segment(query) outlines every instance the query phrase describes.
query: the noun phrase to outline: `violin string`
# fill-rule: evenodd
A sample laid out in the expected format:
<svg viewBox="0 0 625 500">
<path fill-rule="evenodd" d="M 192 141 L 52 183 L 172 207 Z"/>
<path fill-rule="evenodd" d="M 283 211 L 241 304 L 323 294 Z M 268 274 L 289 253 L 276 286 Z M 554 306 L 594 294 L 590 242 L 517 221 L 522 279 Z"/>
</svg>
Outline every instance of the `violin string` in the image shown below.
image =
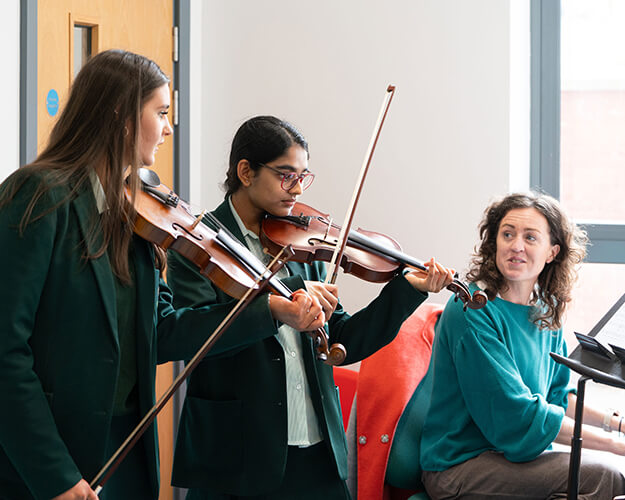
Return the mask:
<svg viewBox="0 0 625 500">
<path fill-rule="evenodd" d="M 226 231 L 228 230 L 222 226 L 224 225 L 211 213 L 209 211 L 206 215 L 206 217 L 210 223 L 209 226 L 212 229 L 223 229 Z"/>
<path fill-rule="evenodd" d="M 425 266 L 421 262 L 393 249 L 389 249 L 394 252 L 397 252 L 396 255 L 390 255 L 385 251 L 380 251 L 381 249 L 376 245 L 369 247 L 365 244 L 362 246 L 369 249 L 369 251 L 374 251 L 374 248 L 378 250 L 380 256 L 393 259 L 395 257 L 398 261 L 415 267 L 418 269 L 425 269 Z M 222 230 L 228 235 L 236 241 L 238 241 L 234 235 L 226 228 L 220 220 L 211 213 L 207 212 L 206 217 L 211 224 L 206 224 L 213 230 L 217 229 Z M 468 287 L 460 280 L 457 272 L 453 279 L 453 283 L 468 291 Z M 335 229 L 340 227 L 336 224 L 335 224 L 331 218 L 328 222 L 324 217 L 324 222 Z M 353 239 L 354 231 L 350 229 L 350 236 L 352 236 L 352 243 L 356 243 Z M 384 250 L 391 248 L 385 245 L 381 245 Z M 468 297 L 473 301 L 469 292 Z M 365 237 L 364 239 L 369 239 Z"/>
<path fill-rule="evenodd" d="M 204 211 L 204 216 L 201 220 L 201 223 L 213 231 L 217 232 L 221 231 L 234 242 L 238 242 L 239 241 L 225 225 L 215 216 L 210 212 Z M 240 258 L 238 252 L 233 252 L 233 255 L 239 259 L 250 271 L 257 275 L 261 275 Z"/>
<path fill-rule="evenodd" d="M 291 298 L 294 294 L 287 285 L 286 285 L 273 273 L 268 282 L 278 291 L 282 292 L 283 296 Z M 224 231 L 224 233 L 231 237 L 235 241 L 240 243 L 239 241 L 217 217 L 210 212 L 207 212 L 206 217 L 212 226 L 213 224 L 213 230 L 217 228 Z M 327 334 L 322 328 L 317 331 L 321 332 L 326 340 L 326 347 L 328 338 Z M 320 341 L 320 337 L 316 337 L 313 341 L 317 347 Z M 338 362 L 339 365 L 344 360 L 345 356 L 344 354 Z M 267 266 L 261 263 L 269 273 L 271 271 Z M 272 266 L 277 257 L 274 257 L 270 266 Z M 332 350 L 338 345 L 333 343 Z M 242 243 L 240 244 L 246 249 L 248 249 Z M 256 255 L 251 254 L 254 259 Z M 342 344 L 338 344 L 342 349 Z M 327 352 L 327 346 L 326 348 L 326 354 Z"/>
<path fill-rule="evenodd" d="M 270 272 L 265 263 L 264 263 L 249 251 L 238 239 L 215 215 L 210 212 L 205 214 L 209 224 L 205 224 L 210 228 L 217 231 L 222 230 L 232 241 L 241 245 L 242 249 L 247 250 L 246 254 L 258 261 L 261 267 L 263 267 L 266 271 Z M 270 284 L 272 284 L 276 290 L 280 290 L 282 294 L 288 297 L 292 296 L 292 292 L 280 279 L 273 275 L 269 280 Z M 247 265 L 248 269 L 257 274 L 262 274 L 258 271 L 253 269 L 253 266 Z"/>
<path fill-rule="evenodd" d="M 331 217 L 329 220 L 324 217 L 319 217 L 318 220 L 323 223 L 324 223 L 330 227 L 330 228 L 339 230 L 341 229 L 339 225 L 335 223 Z"/>
<path fill-rule="evenodd" d="M 232 232 L 214 215 L 209 211 L 206 216 L 212 225 L 211 229 L 216 230 L 221 230 L 231 238 L 238 242 L 238 240 Z"/>
</svg>

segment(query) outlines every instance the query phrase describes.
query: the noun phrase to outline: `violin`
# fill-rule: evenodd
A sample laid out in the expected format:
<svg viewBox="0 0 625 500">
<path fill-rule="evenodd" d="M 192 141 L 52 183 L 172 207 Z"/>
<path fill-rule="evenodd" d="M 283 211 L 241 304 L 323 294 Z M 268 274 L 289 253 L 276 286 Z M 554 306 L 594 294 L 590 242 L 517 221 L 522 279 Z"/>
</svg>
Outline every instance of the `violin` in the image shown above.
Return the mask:
<svg viewBox="0 0 625 500">
<path fill-rule="evenodd" d="M 271 272 L 261 270 L 254 280 L 250 282 L 250 273 L 239 269 L 243 262 L 236 254 L 231 254 L 227 245 L 223 246 L 219 241 L 219 233 L 199 225 L 203 216 L 193 217 L 186 204 L 180 201 L 177 195 L 160 184 L 157 174 L 146 169 L 141 169 L 139 175 L 143 186 L 138 195 L 133 196 L 132 189 L 126 184 L 124 193 L 127 201 L 135 206 L 137 213 L 135 228 L 137 234 L 165 249 L 176 248 L 200 266 L 203 273 L 215 281 L 228 293 L 234 294 L 248 287 L 236 303 L 191 359 L 186 363 L 184 368 L 155 404 L 142 418 L 138 424 L 91 481 L 90 486 L 98 495 L 130 451 L 152 424 L 160 412 L 178 389 L 217 341 L 247 306 L 272 280 L 283 262 L 278 263 L 276 258 L 270 265 L 273 269 L 274 263 L 279 267 Z M 274 282 L 273 287 L 279 287 L 280 283 Z M 290 253 L 287 247 L 284 253 Z"/>
<path fill-rule="evenodd" d="M 261 224 L 261 241 L 268 249 L 270 253 L 274 253 L 283 246 L 290 245 L 294 253 L 292 260 L 309 263 L 317 260 L 329 262 L 335 252 L 339 239 L 341 227 L 333 223 L 332 218 L 327 214 L 322 213 L 307 205 L 297 202 L 292 209 L 292 215 L 280 217 L 266 214 Z M 358 229 L 348 231 L 346 245 L 339 264 L 345 272 L 367 281 L 380 283 L 389 281 L 406 267 L 427 274 L 427 266 L 418 260 L 402 252 L 401 247 L 395 239 L 381 233 Z M 465 308 L 479 309 L 487 303 L 488 299 L 485 293 L 478 290 L 472 294 L 465 283 L 461 282 L 456 274 L 452 282 L 446 288 L 454 293 L 455 300 L 461 299 Z"/>
<path fill-rule="evenodd" d="M 137 213 L 134 230 L 136 234 L 166 250 L 171 249 L 179 253 L 198 266 L 200 272 L 227 294 L 239 300 L 249 289 L 258 287 L 257 282 L 260 275 L 266 277 L 271 292 L 286 298 L 292 298 L 293 292 L 281 281 L 270 273 L 262 262 L 257 258 L 211 214 L 202 213 L 198 216 L 193 215 L 190 207 L 169 188 L 161 184 L 158 175 L 151 170 L 142 167 L 139 171 L 141 187 L 136 193 L 133 201 L 130 187 L 125 185 L 125 194 L 128 201 L 133 204 Z M 346 356 L 346 350 L 341 344 L 335 343 L 328 347 L 328 335 L 322 327 L 312 332 L 307 332 L 312 338 L 318 359 L 332 365 L 337 365 L 343 362 Z M 204 221 L 205 216 L 213 227 L 209 227 Z"/>
</svg>

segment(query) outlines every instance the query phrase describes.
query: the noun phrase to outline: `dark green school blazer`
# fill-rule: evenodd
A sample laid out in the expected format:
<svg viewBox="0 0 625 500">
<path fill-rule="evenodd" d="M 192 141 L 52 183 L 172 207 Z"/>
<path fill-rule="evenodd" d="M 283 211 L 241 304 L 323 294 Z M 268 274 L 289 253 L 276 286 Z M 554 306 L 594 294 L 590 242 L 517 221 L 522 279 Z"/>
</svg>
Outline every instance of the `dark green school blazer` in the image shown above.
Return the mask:
<svg viewBox="0 0 625 500">
<path fill-rule="evenodd" d="M 88 261 L 83 259 L 85 235 L 99 222 L 92 190 L 89 185 L 69 201 L 67 189 L 54 189 L 36 209 L 41 212 L 57 207 L 29 226 L 23 236 L 19 236 L 17 226 L 39 178 L 31 175 L 11 204 L 0 209 L 0 260 L 3 264 L 0 299 L 0 498 L 14 500 L 49 499 L 70 488 L 82 478 L 90 482 L 108 459 L 105 454 L 119 367 L 119 351 L 114 280 L 107 255 Z M 155 371 L 157 363 L 191 357 L 216 325 L 213 314 L 206 307 L 195 310 L 173 310 L 171 293 L 155 269 L 152 247 L 136 237 L 137 318 L 136 322 L 139 410 L 145 414 L 155 401 Z M 156 425 L 144 434 L 148 466 L 154 498 L 158 498 L 158 449 Z M 231 344 L 236 347 L 237 336 L 230 336 Z M 19 169 L 15 175 L 24 175 Z"/>
<path fill-rule="evenodd" d="M 284 352 L 276 337 L 277 326 L 271 315 L 266 295 L 257 298 L 224 334 L 221 341 L 227 341 L 228 336 L 247 337 L 246 343 L 235 349 L 228 349 L 218 342 L 192 374 L 189 381 L 176 444 L 172 483 L 177 486 L 206 489 L 237 495 L 257 495 L 269 492 L 279 487 L 285 470 L 287 451 L 287 409 Z M 348 349 L 346 363 L 353 363 L 368 356 L 388 343 L 394 338 L 403 322 L 427 296 L 413 288 L 403 276 L 398 276 L 385 286 L 378 297 L 366 308 L 351 316 L 339 306 L 330 319 L 328 329 L 331 343 L 340 342 Z M 347 465 L 346 443 L 337 388 L 334 383 L 332 367 L 315 359 L 314 350 L 309 336 L 302 333 L 304 362 L 313 402 L 323 435 L 340 477 L 346 479 Z M 176 254 L 169 252 L 168 282 L 174 292 L 174 304 L 189 306 L 212 303 L 222 317 L 235 302 L 199 273 L 193 264 Z M 325 268 L 322 263 L 302 264 L 288 262 L 290 277 L 282 281 L 293 290 L 304 287 L 304 280 L 324 280 Z M 245 242 L 226 201 L 212 213 L 241 241 Z"/>
</svg>

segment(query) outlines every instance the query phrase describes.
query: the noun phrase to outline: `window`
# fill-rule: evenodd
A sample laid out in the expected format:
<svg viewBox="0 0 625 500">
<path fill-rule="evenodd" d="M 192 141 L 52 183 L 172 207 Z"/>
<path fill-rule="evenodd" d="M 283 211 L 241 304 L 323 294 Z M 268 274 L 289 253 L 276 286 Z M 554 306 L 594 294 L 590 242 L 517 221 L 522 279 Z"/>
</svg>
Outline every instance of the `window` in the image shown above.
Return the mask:
<svg viewBox="0 0 625 500">
<path fill-rule="evenodd" d="M 625 187 L 625 54 L 622 50 L 625 36 L 621 28 L 625 20 L 625 2 L 610 0 L 565 0 L 532 0 L 531 10 L 532 104 L 531 185 L 542 189 L 560 199 L 569 214 L 588 231 L 591 242 L 587 262 L 582 268 L 573 306 L 570 310 L 565 326 L 567 337 L 571 337 L 573 329 L 586 333 L 624 292 L 625 265 L 625 198 L 622 194 Z M 576 346 L 576 341 L 568 338 L 569 346 Z"/>
<path fill-rule="evenodd" d="M 612 0 L 597 0 L 590 3 L 583 0 L 566 0 L 560 8 L 560 0 L 532 0 L 532 104 L 531 185 L 541 188 L 559 199 L 576 221 L 584 224 L 592 241 L 588 262 L 625 263 L 625 201 L 620 193 L 625 179 L 625 56 L 621 49 L 625 35 L 618 28 L 625 20 L 625 3 Z"/>
<path fill-rule="evenodd" d="M 92 54 L 92 35 L 93 27 L 79 24 L 75 24 L 74 27 L 74 78 Z"/>
</svg>

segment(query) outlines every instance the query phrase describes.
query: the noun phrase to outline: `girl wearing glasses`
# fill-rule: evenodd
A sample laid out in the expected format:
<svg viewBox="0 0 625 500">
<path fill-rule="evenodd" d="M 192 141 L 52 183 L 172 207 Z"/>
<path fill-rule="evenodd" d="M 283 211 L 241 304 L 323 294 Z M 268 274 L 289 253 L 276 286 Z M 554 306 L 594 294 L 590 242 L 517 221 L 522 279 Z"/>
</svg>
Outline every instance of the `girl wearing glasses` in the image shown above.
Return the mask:
<svg viewBox="0 0 625 500">
<path fill-rule="evenodd" d="M 188 500 L 255 498 L 288 499 L 349 499 L 345 483 L 347 465 L 346 446 L 337 390 L 334 383 L 331 366 L 315 360 L 311 340 L 285 311 L 290 301 L 272 294 L 256 298 L 224 336 L 235 335 L 247 339 L 235 348 L 211 351 L 190 377 L 175 451 L 173 485 L 189 488 Z M 308 145 L 304 138 L 291 124 L 270 116 L 258 116 L 244 123 L 234 136 L 225 186 L 225 201 L 212 213 L 258 257 L 268 263 L 259 240 L 261 219 L 265 213 L 280 216 L 289 215 L 297 199 L 315 178 L 308 168 Z M 340 341 L 347 349 L 346 363 L 356 362 L 371 354 L 392 340 L 403 322 L 427 296 L 428 291 L 437 292 L 452 281 L 453 272 L 430 260 L 428 277 L 419 277 L 410 273 L 398 276 L 387 284 L 371 304 L 351 317 L 341 307 L 336 286 L 323 284 L 325 269 L 322 263 L 304 264 L 289 262 L 278 276 L 292 290 L 305 289 L 320 303 L 332 343 Z M 226 314 L 234 302 L 197 271 L 195 266 L 178 255 L 170 253 L 168 279 L 178 305 L 213 303 Z"/>
</svg>

